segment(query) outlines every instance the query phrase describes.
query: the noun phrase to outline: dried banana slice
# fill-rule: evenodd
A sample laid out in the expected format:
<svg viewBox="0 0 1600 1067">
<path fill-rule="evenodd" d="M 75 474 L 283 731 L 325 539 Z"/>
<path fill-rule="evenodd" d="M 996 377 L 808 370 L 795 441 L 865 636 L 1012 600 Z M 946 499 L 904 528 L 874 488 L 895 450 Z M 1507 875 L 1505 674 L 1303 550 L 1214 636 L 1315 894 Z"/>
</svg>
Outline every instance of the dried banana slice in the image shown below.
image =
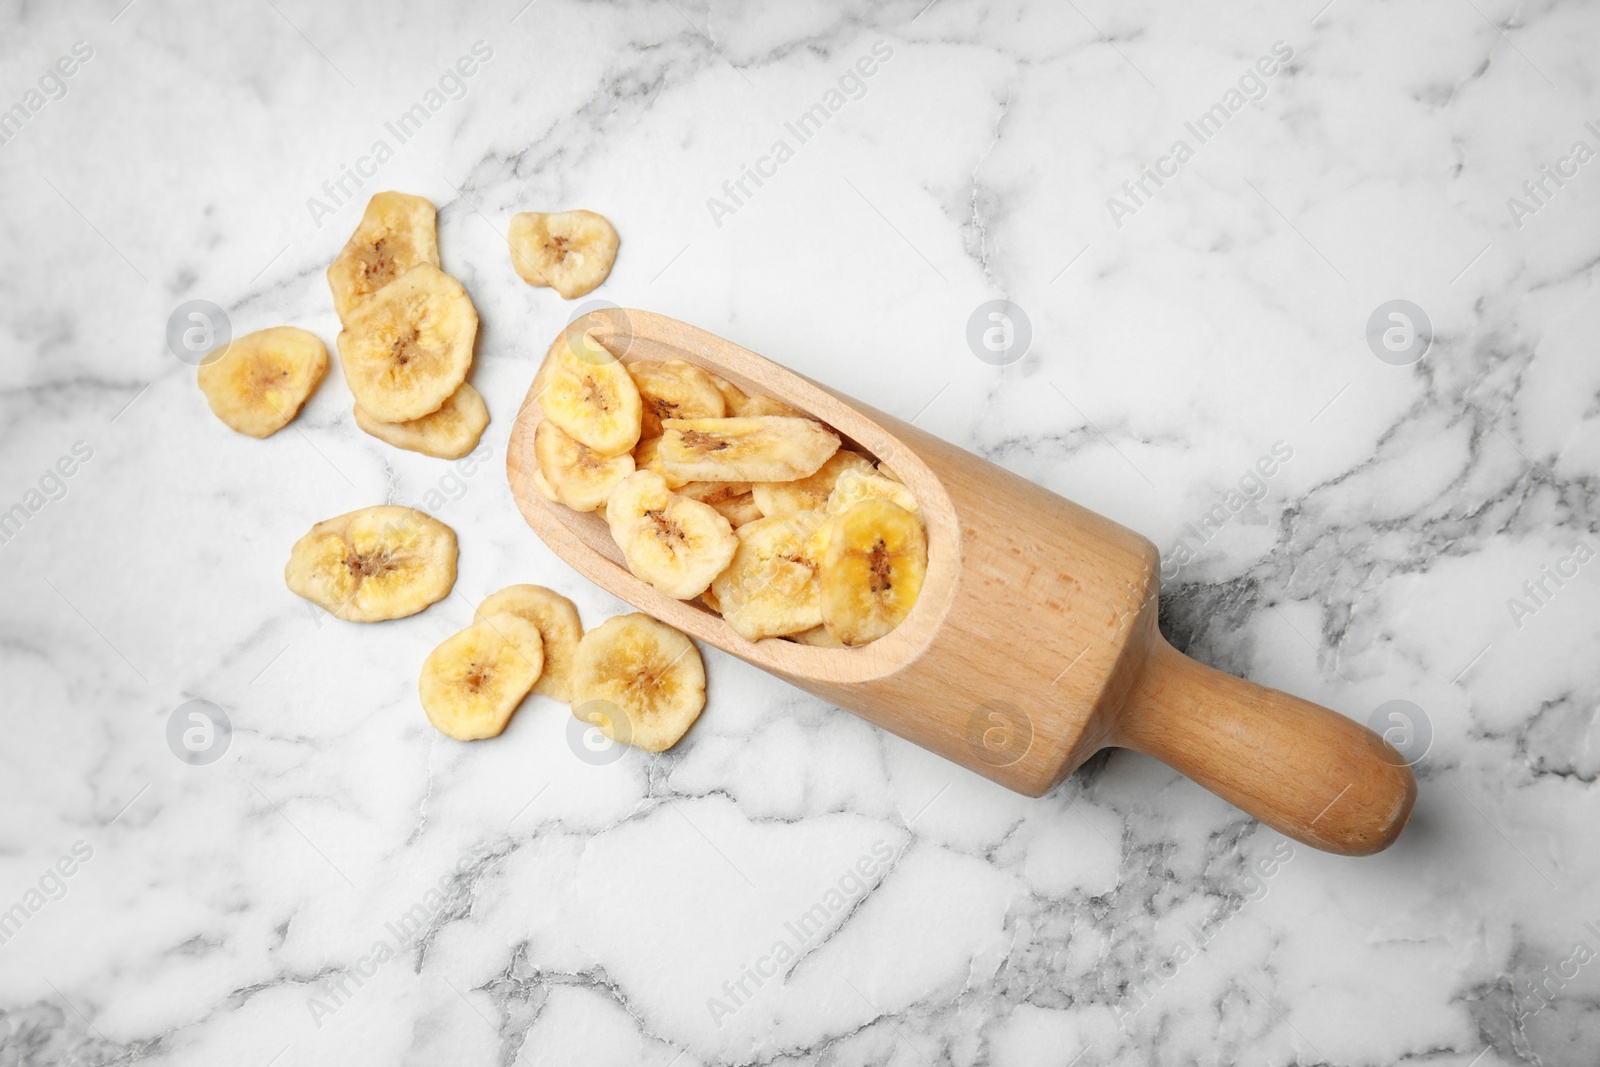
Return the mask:
<svg viewBox="0 0 1600 1067">
<path fill-rule="evenodd" d="M 847 646 L 857 646 L 884 636 L 908 615 L 921 590 L 927 563 L 926 536 L 918 516 L 885 499 L 869 499 L 856 504 L 835 518 L 818 573 L 819 597 L 822 621 L 830 633 Z"/>
<path fill-rule="evenodd" d="M 709 504 L 736 528 L 763 516 L 756 505 L 750 482 L 689 482 L 675 490 L 678 494 Z"/>
<path fill-rule="evenodd" d="M 814 647 L 836 649 L 843 649 L 849 647 L 829 633 L 825 626 L 820 626 L 791 635 L 790 639 L 802 644 Z"/>
<path fill-rule="evenodd" d="M 663 476 L 669 487 L 675 489 L 685 484 L 687 480 L 670 477 L 662 470 L 659 451 L 661 439 L 659 436 L 645 438 L 640 441 L 633 451 L 635 469 L 655 471 Z"/>
<path fill-rule="evenodd" d="M 543 668 L 532 691 L 565 702 L 571 700 L 571 681 L 576 650 L 583 633 L 578 611 L 571 600 L 545 587 L 529 584 L 508 586 L 486 598 L 477 609 L 476 618 L 483 619 L 506 611 L 535 625 L 542 639 Z"/>
<path fill-rule="evenodd" d="M 207 356 L 198 369 L 198 385 L 214 414 L 233 430 L 259 439 L 269 436 L 290 422 L 325 374 L 328 362 L 326 348 L 315 335 L 295 327 L 273 327 L 245 335 Z"/>
<path fill-rule="evenodd" d="M 326 272 L 336 311 L 342 322 L 361 301 L 419 264 L 441 265 L 437 242 L 436 209 L 426 198 L 387 190 L 376 194 L 369 201 L 359 224 L 339 255 Z"/>
<path fill-rule="evenodd" d="M 382 422 L 372 417 L 359 403 L 354 406 L 355 423 L 365 432 L 396 447 L 444 459 L 459 459 L 475 449 L 489 421 L 489 413 L 482 396 L 468 383 L 464 382 L 438 410 L 413 420 L 397 423 Z"/>
<path fill-rule="evenodd" d="M 574 439 L 606 457 L 631 452 L 639 440 L 642 414 L 640 395 L 626 368 L 587 331 L 556 342 L 551 348 L 536 380 L 536 394 L 545 417 Z"/>
<path fill-rule="evenodd" d="M 705 704 L 705 670 L 697 648 L 685 635 L 640 612 L 612 618 L 584 635 L 578 647 L 574 669 L 572 702 L 574 714 L 580 721 L 595 724 L 607 737 L 650 752 L 661 752 L 676 744 L 698 717 Z"/>
<path fill-rule="evenodd" d="M 727 417 L 781 416 L 790 417 L 805 417 L 803 413 L 781 402 L 765 396 L 750 396 L 724 378 L 706 371 L 706 373 L 723 395 Z"/>
<path fill-rule="evenodd" d="M 562 503 L 553 488 L 543 474 L 535 467 L 532 480 L 538 492 L 551 502 Z"/>
<path fill-rule="evenodd" d="M 721 418 L 727 413 L 722 394 L 708 373 L 695 365 L 681 360 L 633 362 L 627 368 L 640 393 L 642 402 L 642 438 L 658 437 L 662 433 L 661 420 L 668 418 Z"/>
<path fill-rule="evenodd" d="M 724 618 L 735 631 L 748 640 L 798 633 L 822 624 L 815 573 L 816 563 L 805 556 L 806 531 L 783 516 L 752 521 L 737 530 L 738 548 L 728 568 L 715 578 L 711 586 Z"/>
<path fill-rule="evenodd" d="M 630 571 L 668 597 L 685 600 L 698 596 L 729 563 L 739 543 L 728 521 L 709 505 L 674 494 L 659 474 L 649 471 L 637 471 L 621 481 L 607 502 L 607 521 L 613 538 L 622 550 Z"/>
<path fill-rule="evenodd" d="M 373 622 L 411 616 L 449 594 L 456 577 L 457 542 L 454 530 L 420 511 L 402 506 L 377 506 L 354 511 L 316 524 L 294 546 L 284 574 L 289 589 L 339 618 L 357 622 Z"/>
<path fill-rule="evenodd" d="M 634 458 L 627 453 L 607 458 L 570 437 L 551 421 L 542 419 L 535 432 L 535 455 L 539 470 L 554 493 L 557 500 L 576 511 L 587 512 L 604 505 L 617 484 L 634 471 Z"/>
<path fill-rule="evenodd" d="M 482 617 L 435 648 L 424 661 L 419 681 L 419 697 L 429 721 L 445 735 L 461 742 L 498 736 L 542 673 L 543 645 L 539 629 L 520 615 L 504 612 Z"/>
<path fill-rule="evenodd" d="M 839 438 L 814 420 L 777 416 L 743 418 L 666 420 L 659 454 L 663 471 L 671 476 L 698 481 L 789 481 L 814 474 L 839 447 Z"/>
<path fill-rule="evenodd" d="M 884 499 L 920 517 L 920 507 L 911 492 L 900 482 L 879 472 L 850 469 L 841 474 L 823 507 L 812 513 L 817 526 L 808 550 L 818 559 L 823 556 L 833 524 L 831 520 L 857 504 L 870 499 Z"/>
<path fill-rule="evenodd" d="M 419 264 L 363 301 L 349 315 L 337 340 L 345 378 L 356 401 L 375 420 L 394 423 L 418 419 L 439 409 L 463 383 L 472 359 L 478 324 L 476 309 L 460 283 L 431 264 Z"/>
<path fill-rule="evenodd" d="M 617 232 L 604 216 L 586 209 L 552 213 L 519 213 L 512 218 L 508 236 L 513 264 L 518 274 L 530 285 L 551 287 L 568 300 L 587 294 L 604 281 L 612 268 L 619 243 Z"/>
<path fill-rule="evenodd" d="M 839 479 L 847 472 L 853 471 L 859 474 L 872 474 L 876 471 L 868 458 L 854 452 L 840 450 L 832 456 L 812 475 L 792 481 L 762 482 L 753 484 L 755 503 L 765 517 L 771 517 L 822 508 L 828 501 Z"/>
</svg>

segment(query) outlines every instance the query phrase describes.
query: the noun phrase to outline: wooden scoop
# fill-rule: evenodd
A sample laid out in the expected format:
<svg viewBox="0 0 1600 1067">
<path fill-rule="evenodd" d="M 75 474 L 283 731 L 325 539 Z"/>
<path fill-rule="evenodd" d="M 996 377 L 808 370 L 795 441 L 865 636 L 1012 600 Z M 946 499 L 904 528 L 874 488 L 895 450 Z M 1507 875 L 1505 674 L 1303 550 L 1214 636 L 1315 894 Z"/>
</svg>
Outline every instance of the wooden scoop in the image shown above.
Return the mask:
<svg viewBox="0 0 1600 1067">
<path fill-rule="evenodd" d="M 777 638 L 750 643 L 700 604 L 669 599 L 629 573 L 603 519 L 549 501 L 535 488 L 534 431 L 542 412 L 531 389 L 512 430 L 506 464 L 513 494 L 526 520 L 555 553 L 600 587 L 660 620 L 1020 793 L 1041 796 L 1104 747 L 1127 747 L 1154 756 L 1280 832 L 1316 848 L 1354 856 L 1377 852 L 1396 840 L 1412 808 L 1417 790 L 1411 772 L 1395 749 L 1363 725 L 1322 707 L 1203 666 L 1173 649 L 1157 631 L 1158 551 L 1148 539 L 906 423 L 841 395 L 719 337 L 662 316 L 637 310 L 607 309 L 580 316 L 552 344 L 565 346 L 585 331 L 623 361 L 683 359 L 724 377 L 748 393 L 776 398 L 821 420 L 892 469 L 918 499 L 928 528 L 928 567 L 924 586 L 912 613 L 890 634 L 860 649 L 821 649 Z"/>
</svg>

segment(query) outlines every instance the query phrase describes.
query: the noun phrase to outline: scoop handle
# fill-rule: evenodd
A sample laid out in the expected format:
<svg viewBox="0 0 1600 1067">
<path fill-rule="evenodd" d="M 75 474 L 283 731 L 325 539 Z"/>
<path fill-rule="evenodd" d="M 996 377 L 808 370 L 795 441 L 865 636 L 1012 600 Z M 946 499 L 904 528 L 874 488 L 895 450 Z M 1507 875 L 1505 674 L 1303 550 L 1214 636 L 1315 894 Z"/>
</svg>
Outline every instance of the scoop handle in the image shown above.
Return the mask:
<svg viewBox="0 0 1600 1067">
<path fill-rule="evenodd" d="M 1285 835 L 1316 848 L 1345 855 L 1367 855 L 1388 847 L 1402 830 L 1415 802 L 1416 784 L 1410 769 L 1395 749 L 1367 727 L 1324 707 L 1235 677 L 1196 662 L 1157 637 L 1142 675 L 1118 715 L 1111 743 L 1150 754 Z"/>
</svg>

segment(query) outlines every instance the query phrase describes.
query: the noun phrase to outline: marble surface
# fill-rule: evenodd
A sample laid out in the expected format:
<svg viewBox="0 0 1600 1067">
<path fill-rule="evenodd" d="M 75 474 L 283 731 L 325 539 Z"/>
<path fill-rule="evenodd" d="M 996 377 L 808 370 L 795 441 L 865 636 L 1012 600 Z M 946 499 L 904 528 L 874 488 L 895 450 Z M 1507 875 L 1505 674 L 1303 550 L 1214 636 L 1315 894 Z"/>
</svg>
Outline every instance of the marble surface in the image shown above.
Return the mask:
<svg viewBox="0 0 1600 1067">
<path fill-rule="evenodd" d="M 1600 1056 L 1599 748 L 1600 527 L 1600 168 L 1599 9 L 1572 0 L 1204 5 L 1022 2 L 745 5 L 701 2 L 212 5 L 114 0 L 80 5 L 10 5 L 0 18 L 0 107 L 23 106 L 0 150 L 0 508 L 24 510 L 0 547 L 5 743 L 0 749 L 0 1064 L 323 1064 L 1594 1064 Z M 606 212 L 624 237 L 614 275 L 592 297 L 684 318 L 872 402 L 1147 534 L 1164 549 L 1164 630 L 1199 659 L 1403 731 L 1406 708 L 1421 791 L 1412 825 L 1389 853 L 1353 861 L 1294 846 L 1150 759 L 1121 751 L 1098 759 L 1043 800 L 1015 796 L 710 649 L 708 711 L 677 750 L 590 766 L 568 748 L 565 708 L 533 700 L 495 743 L 452 744 L 428 727 L 414 697 L 418 663 L 492 589 L 531 580 L 570 594 L 590 626 L 623 608 L 553 558 L 515 513 L 502 468 L 507 431 L 539 356 L 575 307 L 517 280 L 502 235 L 515 211 L 582 206 Z M 487 461 L 470 470 L 387 447 L 355 429 L 345 383 L 333 372 L 291 427 L 264 442 L 233 435 L 212 417 L 162 331 L 182 301 L 213 300 L 240 332 L 285 323 L 336 335 L 324 271 L 374 190 L 424 193 L 439 205 L 443 262 L 470 290 L 484 321 L 473 379 L 492 409 Z M 425 500 L 462 540 L 458 595 L 411 619 L 369 628 L 318 617 L 283 588 L 287 548 L 313 521 L 367 504 Z M 168 749 L 168 720 L 190 699 L 222 707 L 233 729 L 219 760 L 194 767 Z M 1027 315 L 1030 342 L 1001 358 L 966 339 L 974 311 L 1003 297 Z M 1397 299 L 1423 309 L 1433 333 L 1420 360 L 1385 311 Z M 402 142 L 388 126 L 420 103 L 424 117 Z M 1251 478 L 1276 445 L 1291 457 Z"/>
</svg>

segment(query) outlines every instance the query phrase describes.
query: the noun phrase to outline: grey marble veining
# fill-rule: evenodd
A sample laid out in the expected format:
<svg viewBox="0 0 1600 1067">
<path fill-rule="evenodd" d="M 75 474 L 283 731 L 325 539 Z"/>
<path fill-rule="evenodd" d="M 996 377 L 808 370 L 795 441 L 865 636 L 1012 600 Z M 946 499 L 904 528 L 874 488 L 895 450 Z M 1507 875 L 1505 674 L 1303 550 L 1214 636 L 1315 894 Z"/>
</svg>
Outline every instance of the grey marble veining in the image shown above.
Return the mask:
<svg viewBox="0 0 1600 1067">
<path fill-rule="evenodd" d="M 94 5 L 15 5 L 0 21 L 0 588 L 6 739 L 0 753 L 0 1063 L 1122 1064 L 1593 1065 L 1600 1057 L 1600 745 L 1600 358 L 1599 10 L 1579 2 L 1200 5 L 595 3 L 202 5 L 113 0 Z M 679 748 L 591 766 L 569 748 L 566 709 L 534 699 L 496 742 L 460 746 L 435 734 L 415 703 L 417 665 L 494 588 L 535 581 L 572 595 L 589 626 L 624 608 L 553 558 L 515 513 L 502 468 L 509 425 L 545 346 L 575 309 L 510 270 L 503 233 L 517 210 L 602 210 L 623 235 L 616 269 L 592 298 L 659 311 L 739 341 L 1144 532 L 1164 551 L 1163 630 L 1198 658 L 1408 736 L 1422 791 L 1411 826 L 1387 854 L 1341 860 L 1286 841 L 1149 758 L 1112 752 L 1039 801 L 1012 795 L 710 649 L 707 712 Z M 162 333 L 182 301 L 213 300 L 240 333 L 282 323 L 337 334 L 323 273 L 374 191 L 425 194 L 439 206 L 443 262 L 468 288 L 483 320 L 473 380 L 491 407 L 487 462 L 470 469 L 389 448 L 357 430 L 337 371 L 282 433 L 254 442 L 217 423 Z M 415 618 L 369 628 L 318 616 L 282 586 L 287 547 L 314 521 L 371 503 L 427 501 L 462 540 L 457 594 Z M 223 707 L 233 728 L 221 759 L 192 767 L 168 749 L 168 718 L 194 698 Z M 1011 300 L 1011 347 L 984 348 L 983 303 Z"/>
</svg>

